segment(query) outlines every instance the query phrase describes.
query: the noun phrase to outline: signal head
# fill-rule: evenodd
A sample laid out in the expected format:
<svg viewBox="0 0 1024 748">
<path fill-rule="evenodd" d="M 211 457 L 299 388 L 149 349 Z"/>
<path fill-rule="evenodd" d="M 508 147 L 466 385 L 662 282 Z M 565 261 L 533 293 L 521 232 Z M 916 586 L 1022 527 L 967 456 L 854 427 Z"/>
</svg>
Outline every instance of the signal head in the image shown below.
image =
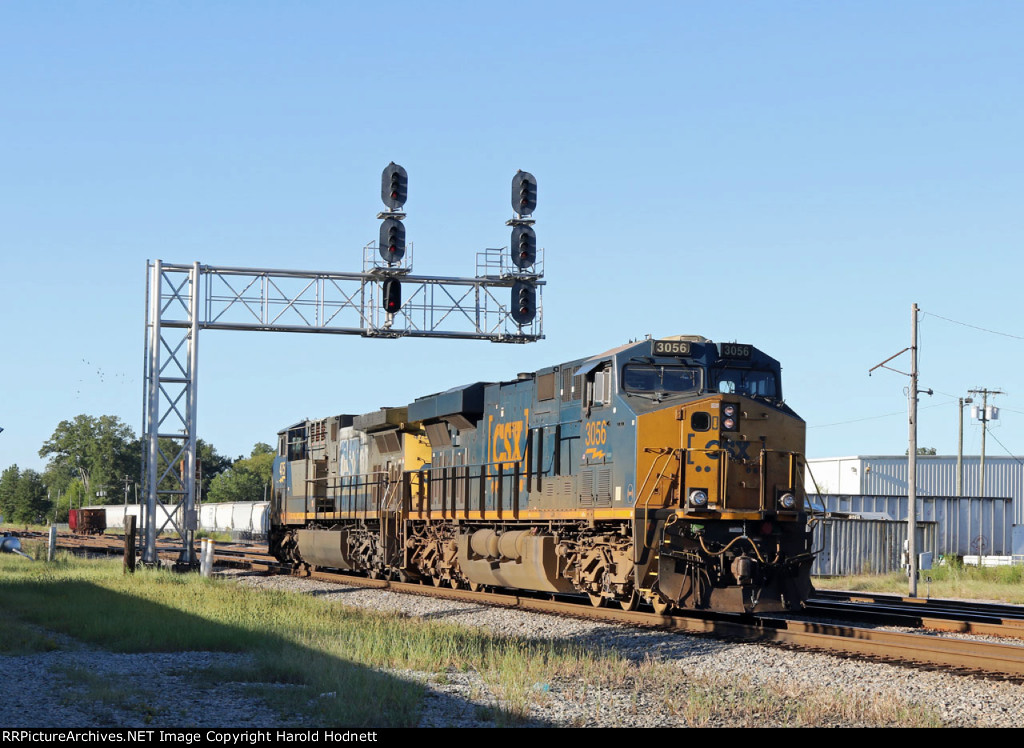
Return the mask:
<svg viewBox="0 0 1024 748">
<path fill-rule="evenodd" d="M 511 316 L 516 323 L 521 326 L 531 324 L 536 316 L 536 289 L 533 283 L 522 281 L 517 281 L 512 285 L 511 304 Z"/>
<path fill-rule="evenodd" d="M 399 280 L 392 278 L 388 278 L 383 282 L 382 301 L 383 310 L 391 315 L 400 311 L 402 305 L 401 292 L 401 284 Z"/>
<path fill-rule="evenodd" d="M 534 265 L 536 261 L 537 240 L 535 232 L 530 226 L 518 225 L 513 228 L 510 248 L 512 261 L 518 269 L 526 269 Z"/>
<path fill-rule="evenodd" d="M 537 180 L 532 174 L 519 170 L 512 180 L 512 195 L 511 199 L 513 210 L 520 215 L 531 215 L 537 207 Z"/>
<path fill-rule="evenodd" d="M 406 247 L 406 237 L 404 224 L 400 220 L 393 218 L 388 218 L 381 222 L 378 249 L 379 254 L 387 263 L 392 264 L 399 262 L 404 255 Z"/>
<path fill-rule="evenodd" d="M 383 203 L 391 210 L 396 211 L 402 208 L 407 200 L 408 192 L 408 179 L 406 169 L 392 162 L 382 171 L 382 182 L 381 195 Z"/>
</svg>

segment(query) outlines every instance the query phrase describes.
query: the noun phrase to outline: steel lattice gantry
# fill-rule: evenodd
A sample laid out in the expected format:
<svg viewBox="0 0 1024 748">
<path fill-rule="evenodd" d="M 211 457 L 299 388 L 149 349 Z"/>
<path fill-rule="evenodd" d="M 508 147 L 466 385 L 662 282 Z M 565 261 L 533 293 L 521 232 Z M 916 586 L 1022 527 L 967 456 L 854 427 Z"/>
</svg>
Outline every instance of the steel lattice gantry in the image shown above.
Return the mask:
<svg viewBox="0 0 1024 748">
<path fill-rule="evenodd" d="M 541 297 L 543 257 L 529 273 L 509 266 L 502 250 L 486 250 L 477 257 L 477 275 L 473 278 L 424 277 L 411 275 L 411 252 L 407 265 L 382 266 L 373 259 L 376 248 L 364 247 L 363 273 L 344 273 L 166 264 L 159 260 L 148 262 L 142 483 L 146 496 L 143 518 L 143 563 L 157 564 L 156 536 L 167 529 L 177 532 L 182 541 L 178 564 L 195 565 L 194 535 L 198 525 L 196 427 L 197 401 L 198 337 L 199 329 L 293 332 L 360 335 L 366 337 L 422 337 L 471 339 L 510 343 L 532 342 L 543 338 Z M 511 317 L 511 297 L 499 298 L 497 292 L 524 281 L 537 287 L 537 317 L 528 325 L 517 325 Z M 387 279 L 398 279 L 405 290 L 405 300 L 398 313 L 386 314 L 381 305 L 382 283 Z"/>
</svg>

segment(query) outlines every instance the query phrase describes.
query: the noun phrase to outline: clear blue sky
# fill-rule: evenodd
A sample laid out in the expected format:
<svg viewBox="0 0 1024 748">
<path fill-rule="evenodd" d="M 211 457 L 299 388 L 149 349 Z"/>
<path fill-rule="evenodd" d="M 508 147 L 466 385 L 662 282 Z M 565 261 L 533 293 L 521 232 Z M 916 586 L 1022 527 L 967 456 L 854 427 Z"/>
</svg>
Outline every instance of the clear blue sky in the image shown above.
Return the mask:
<svg viewBox="0 0 1024 748">
<path fill-rule="evenodd" d="M 545 341 L 528 346 L 209 331 L 201 337 L 198 435 L 232 458 L 300 418 L 366 412 L 470 381 L 495 379 L 604 350 L 641 335 L 692 334 L 756 344 L 783 362 L 786 400 L 807 419 L 809 456 L 904 453 L 907 442 L 905 376 L 868 369 L 910 344 L 911 304 L 921 306 L 921 385 L 937 393 L 921 400 L 919 444 L 956 453 L 957 398 L 974 386 L 1003 389 L 1001 419 L 990 432 L 988 454 L 1024 454 L 1024 322 L 1021 311 L 1024 223 L 1024 4 L 1016 2 L 689 2 L 647 3 L 305 2 L 45 3 L 13 0 L 0 6 L 0 267 L 4 352 L 0 377 L 0 467 L 43 468 L 37 450 L 59 422 L 80 413 L 116 415 L 141 432 L 146 261 L 357 272 L 363 246 L 377 237 L 380 172 L 393 159 L 410 172 L 407 227 L 419 274 L 470 276 L 477 250 L 508 244 L 509 183 L 517 168 L 533 172 L 540 183 L 536 231 L 546 252 Z M 981 429 L 966 425 L 966 452 L 978 453 Z"/>
</svg>

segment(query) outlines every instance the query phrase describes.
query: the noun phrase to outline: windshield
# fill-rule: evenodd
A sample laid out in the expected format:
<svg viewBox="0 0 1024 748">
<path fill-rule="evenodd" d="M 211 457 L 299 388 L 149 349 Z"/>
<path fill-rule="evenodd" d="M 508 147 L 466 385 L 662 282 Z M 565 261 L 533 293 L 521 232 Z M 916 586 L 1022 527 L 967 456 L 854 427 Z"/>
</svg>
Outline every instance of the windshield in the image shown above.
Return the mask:
<svg viewBox="0 0 1024 748">
<path fill-rule="evenodd" d="M 638 365 L 632 364 L 624 366 L 622 381 L 622 388 L 628 392 L 660 392 L 664 393 L 679 392 L 687 392 L 699 390 L 701 386 L 701 370 L 682 366 Z"/>
<path fill-rule="evenodd" d="M 713 372 L 714 380 L 711 384 L 712 388 L 721 393 L 774 398 L 778 397 L 778 390 L 774 372 L 768 371 L 745 369 L 724 369 Z"/>
</svg>

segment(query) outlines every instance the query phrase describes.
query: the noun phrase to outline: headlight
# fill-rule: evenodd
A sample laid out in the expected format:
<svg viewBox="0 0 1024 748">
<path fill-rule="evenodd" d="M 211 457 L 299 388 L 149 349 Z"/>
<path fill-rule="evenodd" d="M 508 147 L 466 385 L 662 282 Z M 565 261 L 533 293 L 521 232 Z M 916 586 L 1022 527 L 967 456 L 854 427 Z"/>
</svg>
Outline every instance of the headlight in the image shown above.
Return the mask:
<svg viewBox="0 0 1024 748">
<path fill-rule="evenodd" d="M 700 489 L 692 490 L 689 496 L 689 502 L 692 507 L 703 507 L 707 505 L 708 501 L 708 497 L 706 492 Z"/>
<path fill-rule="evenodd" d="M 733 403 L 723 403 L 721 407 L 721 429 L 724 431 L 734 431 L 738 429 L 739 412 L 738 405 Z"/>
<path fill-rule="evenodd" d="M 791 510 L 795 508 L 796 504 L 796 497 L 791 493 L 788 492 L 781 495 L 779 499 L 779 504 L 782 509 Z"/>
</svg>

